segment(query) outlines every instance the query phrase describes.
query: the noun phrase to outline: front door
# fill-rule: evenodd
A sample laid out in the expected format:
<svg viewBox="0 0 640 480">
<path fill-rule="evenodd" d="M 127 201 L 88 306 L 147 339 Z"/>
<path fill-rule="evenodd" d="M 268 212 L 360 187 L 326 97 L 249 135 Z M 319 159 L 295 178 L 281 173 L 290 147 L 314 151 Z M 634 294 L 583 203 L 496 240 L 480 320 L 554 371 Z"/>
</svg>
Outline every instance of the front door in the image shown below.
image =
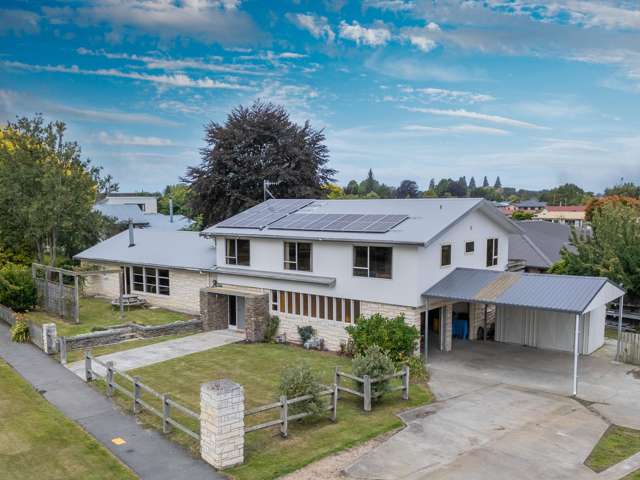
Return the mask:
<svg viewBox="0 0 640 480">
<path fill-rule="evenodd" d="M 229 295 L 228 298 L 228 324 L 229 328 L 237 328 L 237 297 Z"/>
</svg>

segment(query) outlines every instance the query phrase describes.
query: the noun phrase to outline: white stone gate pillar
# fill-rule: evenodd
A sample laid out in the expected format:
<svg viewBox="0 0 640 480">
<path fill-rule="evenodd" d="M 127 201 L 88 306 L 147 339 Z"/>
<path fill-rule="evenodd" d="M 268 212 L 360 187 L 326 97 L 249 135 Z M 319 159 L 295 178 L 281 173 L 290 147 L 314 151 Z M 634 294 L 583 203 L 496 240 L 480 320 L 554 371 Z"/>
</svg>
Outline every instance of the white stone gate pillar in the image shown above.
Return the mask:
<svg viewBox="0 0 640 480">
<path fill-rule="evenodd" d="M 243 463 L 244 457 L 244 392 L 242 386 L 228 379 L 224 379 L 201 384 L 200 429 L 201 457 L 216 469 L 222 469 Z"/>
</svg>

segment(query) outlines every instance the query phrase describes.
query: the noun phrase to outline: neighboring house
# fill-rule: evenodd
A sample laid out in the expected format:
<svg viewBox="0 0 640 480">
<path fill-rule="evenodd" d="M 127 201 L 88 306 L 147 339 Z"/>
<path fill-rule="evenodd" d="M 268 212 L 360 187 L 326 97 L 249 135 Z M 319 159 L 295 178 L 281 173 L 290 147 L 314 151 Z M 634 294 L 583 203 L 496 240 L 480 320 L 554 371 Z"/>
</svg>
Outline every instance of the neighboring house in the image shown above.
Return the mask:
<svg viewBox="0 0 640 480">
<path fill-rule="evenodd" d="M 504 214 L 510 217 L 516 210 L 516 208 L 514 205 L 507 201 L 495 201 L 493 202 L 492 202 L 495 207 Z"/>
<path fill-rule="evenodd" d="M 586 209 L 586 205 L 580 205 L 576 206 L 547 206 L 540 212 L 536 216 L 537 219 L 574 226 L 581 229 L 585 223 Z"/>
<path fill-rule="evenodd" d="M 149 229 L 134 229 L 134 246 L 130 246 L 129 231 L 122 232 L 78 254 L 74 258 L 81 261 L 83 265 L 90 265 L 100 269 L 109 270 L 120 269 L 124 274 L 124 293 L 137 295 L 144 298 L 151 304 L 189 313 L 198 314 L 200 309 L 199 302 L 200 289 L 212 285 L 215 277 L 213 271 L 216 260 L 216 253 L 211 241 L 201 237 L 198 232 L 168 231 Z M 114 299 L 118 297 L 120 292 L 119 274 L 108 273 L 102 276 L 89 276 L 83 289 L 86 294 L 106 296 Z"/>
<path fill-rule="evenodd" d="M 509 261 L 515 265 L 520 265 L 525 272 L 541 273 L 546 272 L 551 266 L 560 259 L 560 252 L 563 247 L 571 249 L 573 248 L 570 244 L 571 229 L 568 225 L 537 220 L 517 222 L 523 232 L 509 236 Z"/>
<path fill-rule="evenodd" d="M 547 202 L 539 201 L 536 199 L 527 200 L 515 203 L 513 206 L 518 210 L 536 212 L 543 210 L 547 206 Z"/>
<path fill-rule="evenodd" d="M 390 318 L 399 315 L 421 332 L 421 351 L 426 351 L 430 343 L 446 351 L 451 350 L 454 336 L 474 340 L 481 338 L 588 354 L 604 344 L 605 305 L 625 292 L 604 278 L 508 272 L 510 236 L 526 234 L 526 230 L 507 218 L 487 200 L 467 198 L 352 200 L 269 200 L 204 230 L 196 241 L 197 233 L 135 230 L 136 246 L 129 248 L 126 231 L 76 256 L 84 262 L 124 268 L 132 293 L 140 292 L 153 303 L 195 311 L 198 304 L 205 329 L 244 329 L 248 340 L 261 340 L 269 315 L 279 316 L 279 335 L 286 335 L 287 341 L 299 342 L 298 326 L 312 325 L 329 350 L 337 350 L 349 339 L 345 327 L 354 324 L 357 318 L 379 313 Z M 91 284 L 88 291 L 116 296 L 117 288 L 105 278 L 102 284 Z M 168 288 L 169 301 L 162 303 L 164 286 Z"/>
<path fill-rule="evenodd" d="M 137 205 L 129 204 L 117 204 L 97 203 L 93 209 L 112 219 L 117 223 L 125 225 L 131 220 L 136 228 L 149 228 L 169 230 L 181 230 L 189 228 L 193 222 L 187 218 L 181 215 L 167 215 L 159 213 L 146 213 L 140 209 Z"/>
<path fill-rule="evenodd" d="M 138 207 L 142 212 L 149 213 L 157 213 L 157 196 L 153 194 L 127 193 L 114 192 L 106 195 L 99 203 L 107 205 L 133 205 Z"/>
</svg>

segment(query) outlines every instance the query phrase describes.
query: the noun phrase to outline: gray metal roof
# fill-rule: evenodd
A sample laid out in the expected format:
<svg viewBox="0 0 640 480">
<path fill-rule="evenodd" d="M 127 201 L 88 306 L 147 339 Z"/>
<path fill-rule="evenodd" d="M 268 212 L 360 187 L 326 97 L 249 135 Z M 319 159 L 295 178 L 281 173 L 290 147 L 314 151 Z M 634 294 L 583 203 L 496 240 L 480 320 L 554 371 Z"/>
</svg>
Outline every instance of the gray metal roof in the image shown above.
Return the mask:
<svg viewBox="0 0 640 480">
<path fill-rule="evenodd" d="M 424 296 L 435 298 L 531 308 L 574 313 L 583 313 L 585 309 L 606 284 L 614 285 L 618 292 L 619 297 L 624 291 L 604 277 L 591 277 L 513 272 L 504 272 L 480 269 L 458 268 L 424 292 Z"/>
<path fill-rule="evenodd" d="M 235 236 L 273 238 L 290 238 L 314 240 L 356 241 L 426 245 L 434 241 L 445 231 L 473 211 L 481 211 L 508 232 L 513 233 L 521 231 L 512 221 L 508 219 L 487 200 L 476 198 L 423 198 L 421 199 L 378 199 L 356 200 L 314 200 L 296 211 L 295 215 L 299 216 L 307 214 L 358 214 L 407 215 L 409 218 L 385 232 L 347 232 L 271 229 L 268 224 L 262 228 L 250 228 L 224 227 L 230 224 L 229 219 L 206 229 L 202 233 L 206 236 Z M 290 202 L 290 200 L 269 200 L 270 205 L 278 206 L 278 202 Z M 251 214 L 252 208 L 239 215 Z M 264 208 L 259 206 L 253 208 Z"/>
<path fill-rule="evenodd" d="M 178 231 L 168 231 L 149 229 L 134 229 L 134 236 L 135 246 L 129 248 L 129 231 L 122 232 L 78 254 L 74 258 L 79 260 L 113 262 L 123 264 L 130 264 L 183 269 L 212 271 L 216 264 L 216 253 L 214 245 L 211 240 L 201 237 L 198 232 Z"/>
<path fill-rule="evenodd" d="M 546 202 L 537 200 L 538 199 L 532 199 L 530 200 L 526 200 L 519 202 L 515 203 L 514 206 L 520 208 L 544 208 L 547 204 Z"/>
<path fill-rule="evenodd" d="M 144 213 L 137 205 L 115 204 L 108 204 L 100 203 L 93 206 L 94 211 L 99 211 L 103 215 L 109 217 L 114 218 L 117 223 L 128 223 L 130 218 L 135 225 L 157 229 L 170 230 L 179 230 L 187 228 L 193 223 L 190 219 L 181 215 L 174 215 L 174 221 L 170 222 L 170 216 L 165 214 L 157 213 Z"/>
<path fill-rule="evenodd" d="M 524 260 L 528 266 L 540 268 L 548 268 L 554 263 L 560 259 L 560 252 L 563 247 L 572 248 L 570 244 L 570 234 L 571 230 L 568 225 L 538 220 L 516 222 L 525 233 L 519 234 L 513 234 L 509 236 L 509 260 Z"/>
</svg>

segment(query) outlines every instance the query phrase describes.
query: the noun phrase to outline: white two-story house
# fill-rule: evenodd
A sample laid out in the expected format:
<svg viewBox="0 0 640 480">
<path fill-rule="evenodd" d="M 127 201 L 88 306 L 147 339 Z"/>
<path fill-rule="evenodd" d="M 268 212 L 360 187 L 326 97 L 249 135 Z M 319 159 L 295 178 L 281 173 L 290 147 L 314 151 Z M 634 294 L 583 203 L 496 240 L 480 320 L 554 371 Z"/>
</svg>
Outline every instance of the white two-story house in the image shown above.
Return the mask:
<svg viewBox="0 0 640 480">
<path fill-rule="evenodd" d="M 404 315 L 406 322 L 414 325 L 426 335 L 428 329 L 440 334 L 439 309 L 435 309 L 431 319 L 427 322 L 424 292 L 454 270 L 461 267 L 505 271 L 508 258 L 508 235 L 519 231 L 516 226 L 487 201 L 480 199 L 440 199 L 354 200 L 270 200 L 206 229 L 202 234 L 215 240 L 217 258 L 216 277 L 220 290 L 228 296 L 228 324 L 241 328 L 245 326 L 245 292 L 269 294 L 269 313 L 280 317 L 280 331 L 293 341 L 298 339 L 297 326 L 311 324 L 329 349 L 337 350 L 348 337 L 344 328 L 361 315 L 380 313 L 386 316 Z M 464 311 L 450 313 L 469 318 L 469 306 L 460 306 Z"/>
</svg>

